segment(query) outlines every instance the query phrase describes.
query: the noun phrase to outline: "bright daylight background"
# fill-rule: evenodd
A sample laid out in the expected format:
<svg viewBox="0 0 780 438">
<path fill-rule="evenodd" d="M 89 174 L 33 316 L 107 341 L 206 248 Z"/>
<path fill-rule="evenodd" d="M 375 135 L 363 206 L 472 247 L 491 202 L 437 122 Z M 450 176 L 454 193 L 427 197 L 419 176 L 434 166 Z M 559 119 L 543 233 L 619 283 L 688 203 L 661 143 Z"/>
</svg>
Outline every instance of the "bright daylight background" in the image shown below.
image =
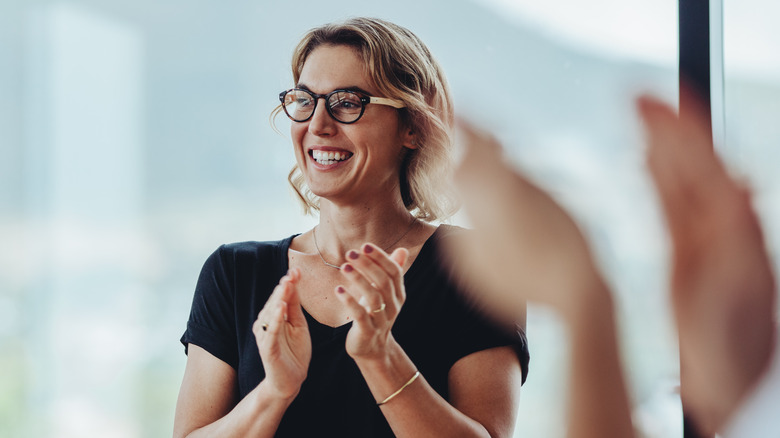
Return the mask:
<svg viewBox="0 0 780 438">
<path fill-rule="evenodd" d="M 448 73 L 459 113 L 483 122 L 503 140 L 512 159 L 563 201 L 583 223 L 618 296 L 625 361 L 636 407 L 636 422 L 648 437 L 680 437 L 675 341 L 664 299 L 666 243 L 655 200 L 643 166 L 641 134 L 631 99 L 642 90 L 676 101 L 677 6 L 674 0 L 480 0 L 286 2 L 179 0 L 2 0 L 0 8 L 0 282 L 0 437 L 170 437 L 176 395 L 186 360 L 178 340 L 187 320 L 194 285 L 203 261 L 219 244 L 232 241 L 278 239 L 311 227 L 315 219 L 302 216 L 287 187 L 285 177 L 293 161 L 285 119 L 278 122 L 284 135 L 275 134 L 267 121 L 279 91 L 290 85 L 289 54 L 300 36 L 310 27 L 351 15 L 377 15 L 408 27 L 425 40 Z M 780 73 L 778 3 L 767 0 L 744 0 L 725 4 L 726 152 L 736 170 L 751 175 L 773 253 L 780 247 L 778 190 Z M 523 391 L 516 436 L 561 437 L 566 345 L 555 318 L 540 308 L 530 308 L 528 327 L 532 356 L 530 377 Z"/>
</svg>

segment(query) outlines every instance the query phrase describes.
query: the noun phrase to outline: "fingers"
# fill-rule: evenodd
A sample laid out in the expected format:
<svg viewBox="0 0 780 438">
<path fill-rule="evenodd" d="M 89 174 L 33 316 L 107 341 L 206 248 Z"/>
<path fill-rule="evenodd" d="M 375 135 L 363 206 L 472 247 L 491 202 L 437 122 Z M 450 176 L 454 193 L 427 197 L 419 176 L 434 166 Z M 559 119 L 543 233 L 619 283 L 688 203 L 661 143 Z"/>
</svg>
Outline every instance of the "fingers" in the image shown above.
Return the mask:
<svg viewBox="0 0 780 438">
<path fill-rule="evenodd" d="M 498 141 L 488 133 L 480 130 L 463 119 L 459 119 L 457 125 L 459 129 L 457 134 L 464 147 L 464 154 L 457 169 L 454 181 L 463 196 L 467 198 L 478 197 L 480 193 L 484 193 L 483 187 L 492 185 L 493 178 L 496 176 L 495 171 L 502 160 L 502 149 Z"/>
<path fill-rule="evenodd" d="M 405 248 L 397 248 L 389 257 L 394 261 L 401 267 L 405 267 L 409 257 L 409 251 Z"/>
<path fill-rule="evenodd" d="M 533 207 L 541 206 L 548 210 L 549 197 L 524 176 L 503 159 L 501 144 L 489 133 L 471 125 L 464 120 L 459 120 L 458 124 L 463 140 L 466 145 L 466 155 L 456 171 L 455 183 L 462 198 L 465 211 L 474 228 L 486 230 L 496 229 L 497 221 L 504 221 L 509 228 L 521 228 L 523 226 L 507 219 L 507 214 L 513 214 L 535 230 L 539 224 L 526 223 L 530 220 L 547 221 L 546 214 L 534 214 Z M 532 211 L 524 211 L 517 206 L 522 205 Z M 500 244 L 506 242 L 507 238 L 501 238 Z"/>
<path fill-rule="evenodd" d="M 349 263 L 343 267 L 342 272 L 349 282 L 348 287 L 338 286 L 347 291 L 349 296 L 363 309 L 363 312 L 371 316 L 384 321 L 387 316 L 387 312 L 395 312 L 396 305 L 385 297 L 380 291 L 379 286 L 372 283 Z"/>
<path fill-rule="evenodd" d="M 364 327 L 375 327 L 375 323 L 374 318 L 370 311 L 369 311 L 357 302 L 353 296 L 349 294 L 343 286 L 337 286 L 335 290 L 337 298 L 344 304 L 353 320 L 355 324 Z M 379 312 L 380 314 L 385 312 Z"/>
<path fill-rule="evenodd" d="M 279 283 L 274 289 L 253 325 L 253 332 L 258 340 L 265 337 L 264 335 L 268 334 L 272 325 L 276 325 L 275 330 L 280 330 L 281 324 L 273 324 L 277 319 L 277 313 L 281 310 L 281 322 L 288 321 L 294 325 L 305 325 L 306 323 L 302 310 L 296 284 L 300 277 L 300 272 L 296 267 L 286 275 L 282 277 Z"/>
<path fill-rule="evenodd" d="M 686 164 L 691 161 L 685 154 L 690 152 L 683 138 L 680 121 L 673 109 L 657 99 L 645 95 L 637 100 L 637 107 L 645 125 L 647 141 L 647 164 L 657 190 L 669 229 L 674 241 L 681 241 L 690 234 L 690 230 L 697 215 L 691 213 L 690 209 L 696 204 L 692 198 L 689 185 L 686 181 L 694 170 Z"/>
<path fill-rule="evenodd" d="M 725 168 L 714 152 L 708 113 L 701 107 L 700 102 L 691 100 L 687 114 L 679 117 L 670 106 L 650 96 L 643 96 L 637 99 L 637 107 L 645 125 L 648 137 L 648 165 L 659 183 L 664 184 L 671 189 L 673 182 L 678 190 L 692 192 L 696 196 L 706 197 L 714 192 L 712 185 L 717 189 L 724 183 L 728 184 L 729 177 Z"/>
<path fill-rule="evenodd" d="M 369 311 L 385 308 L 392 314 L 396 314 L 405 299 L 405 294 L 403 284 L 403 270 L 402 265 L 408 259 L 408 251 L 404 249 L 397 249 L 392 257 L 373 244 L 368 243 L 362 246 L 360 251 L 352 250 L 347 253 L 347 258 L 349 262 L 342 267 L 342 273 L 351 284 L 346 289 L 358 300 L 358 304 L 364 304 Z"/>
<path fill-rule="evenodd" d="M 287 321 L 294 326 L 303 326 L 307 324 L 302 308 L 299 292 L 297 286 L 297 282 L 300 277 L 300 272 L 296 267 L 290 271 L 290 281 L 288 282 L 283 294 L 282 301 L 286 303 L 287 309 Z"/>
<path fill-rule="evenodd" d="M 259 347 L 261 343 L 261 339 L 263 339 L 264 332 L 266 332 L 269 326 L 267 322 L 261 319 L 260 314 L 253 325 L 252 330 L 254 334 Z"/>
<path fill-rule="evenodd" d="M 286 318 L 286 303 L 280 299 L 281 295 L 287 290 L 287 282 L 283 280 L 275 289 L 265 306 L 259 313 L 258 317 L 253 325 L 253 331 L 260 347 L 268 337 L 278 334 Z"/>
<path fill-rule="evenodd" d="M 687 110 L 680 118 L 670 106 L 650 96 L 643 96 L 637 99 L 637 107 L 645 125 L 647 133 L 647 160 L 649 169 L 655 183 L 673 242 L 678 246 L 688 240 L 701 225 L 701 217 L 713 216 L 719 205 L 732 202 L 739 197 L 739 186 L 732 180 L 723 164 L 715 154 L 712 145 L 711 132 L 707 110 L 695 98 L 690 90 L 680 90 L 687 103 Z"/>
<path fill-rule="evenodd" d="M 284 327 L 288 307 L 286 302 L 281 301 L 273 310 L 270 315 L 269 321 L 267 323 L 267 328 L 266 332 L 269 337 L 274 338 L 280 335 Z"/>
<path fill-rule="evenodd" d="M 284 277 L 283 280 L 277 285 L 264 306 L 259 313 L 253 326 L 253 330 L 258 342 L 268 329 L 271 316 L 274 309 L 276 309 L 279 297 L 284 289 L 283 285 Z"/>
<path fill-rule="evenodd" d="M 371 281 L 383 292 L 393 290 L 391 291 L 403 293 L 403 269 L 409 254 L 405 248 L 399 248 L 394 251 L 395 259 L 380 248 L 375 245 L 370 243 L 365 243 L 361 249 L 360 256 L 356 261 L 356 266 L 361 272 L 365 272 Z M 403 300 L 401 296 L 396 294 L 395 298 Z"/>
<path fill-rule="evenodd" d="M 300 280 L 301 274 L 299 269 L 297 268 L 291 268 L 288 272 L 286 276 L 288 276 L 292 282 L 297 282 Z"/>
<path fill-rule="evenodd" d="M 711 123 L 710 125 L 711 115 L 710 109 L 700 94 L 693 87 L 686 83 L 682 83 L 679 92 L 680 117 L 682 125 L 697 127 L 689 132 L 694 133 L 704 141 L 697 141 L 690 147 L 699 147 L 711 153 L 713 149 Z"/>
</svg>

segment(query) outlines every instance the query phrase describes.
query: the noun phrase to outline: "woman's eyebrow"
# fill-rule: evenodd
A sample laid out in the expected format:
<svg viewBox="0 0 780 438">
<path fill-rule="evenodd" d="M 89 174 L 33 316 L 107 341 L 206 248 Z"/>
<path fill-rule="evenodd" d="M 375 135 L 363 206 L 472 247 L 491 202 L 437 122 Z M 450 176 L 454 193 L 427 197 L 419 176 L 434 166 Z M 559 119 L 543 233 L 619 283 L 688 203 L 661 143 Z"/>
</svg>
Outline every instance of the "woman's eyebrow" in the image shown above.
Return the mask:
<svg viewBox="0 0 780 438">
<path fill-rule="evenodd" d="M 350 86 L 348 87 L 343 87 L 338 89 L 340 89 L 349 91 L 353 91 L 364 94 L 367 96 L 371 96 L 373 94 L 359 87 L 355 86 Z"/>
<path fill-rule="evenodd" d="M 346 86 L 334 88 L 334 90 L 342 90 L 358 92 L 367 96 L 372 96 L 373 94 L 357 86 Z M 296 84 L 296 88 L 302 89 L 308 91 L 312 91 L 308 86 L 302 83 Z"/>
</svg>

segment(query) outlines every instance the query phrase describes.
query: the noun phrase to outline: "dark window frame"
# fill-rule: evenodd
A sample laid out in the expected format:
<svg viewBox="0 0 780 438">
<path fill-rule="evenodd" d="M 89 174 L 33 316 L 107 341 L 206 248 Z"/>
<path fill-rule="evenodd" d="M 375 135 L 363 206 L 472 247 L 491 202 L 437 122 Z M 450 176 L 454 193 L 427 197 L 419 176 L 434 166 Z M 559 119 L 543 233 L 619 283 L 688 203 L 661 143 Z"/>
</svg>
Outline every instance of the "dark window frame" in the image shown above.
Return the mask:
<svg viewBox="0 0 780 438">
<path fill-rule="evenodd" d="M 692 99 L 696 98 L 703 102 L 710 114 L 709 123 L 711 136 L 714 117 L 722 118 L 723 114 L 713 114 L 712 93 L 721 93 L 720 98 L 722 98 L 722 83 L 718 84 L 722 79 L 722 39 L 723 32 L 722 13 L 722 4 L 720 0 L 678 0 L 678 11 L 679 84 L 681 91 L 685 86 L 693 91 L 694 95 L 679 93 L 679 116 L 684 117 L 691 111 Z M 712 438 L 699 431 L 690 416 L 690 412 L 683 402 L 683 438 Z M 718 18 L 717 22 L 713 21 L 713 28 L 711 33 L 711 18 Z M 715 54 L 711 57 L 712 48 L 721 52 Z"/>
</svg>

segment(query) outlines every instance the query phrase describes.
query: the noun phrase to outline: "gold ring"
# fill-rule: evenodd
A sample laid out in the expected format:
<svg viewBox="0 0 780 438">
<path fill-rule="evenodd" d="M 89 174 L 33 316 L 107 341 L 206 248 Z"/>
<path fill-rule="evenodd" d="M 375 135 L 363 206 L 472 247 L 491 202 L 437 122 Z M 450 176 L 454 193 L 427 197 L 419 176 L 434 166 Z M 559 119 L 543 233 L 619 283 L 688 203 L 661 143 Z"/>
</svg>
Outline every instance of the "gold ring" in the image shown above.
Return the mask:
<svg viewBox="0 0 780 438">
<path fill-rule="evenodd" d="M 269 326 L 267 323 L 266 324 L 262 324 L 261 327 L 263 331 L 267 331 Z"/>
<path fill-rule="evenodd" d="M 373 310 L 372 309 L 372 313 L 378 313 L 384 311 L 386 308 L 386 304 L 383 302 L 380 307 L 379 309 Z"/>
</svg>

